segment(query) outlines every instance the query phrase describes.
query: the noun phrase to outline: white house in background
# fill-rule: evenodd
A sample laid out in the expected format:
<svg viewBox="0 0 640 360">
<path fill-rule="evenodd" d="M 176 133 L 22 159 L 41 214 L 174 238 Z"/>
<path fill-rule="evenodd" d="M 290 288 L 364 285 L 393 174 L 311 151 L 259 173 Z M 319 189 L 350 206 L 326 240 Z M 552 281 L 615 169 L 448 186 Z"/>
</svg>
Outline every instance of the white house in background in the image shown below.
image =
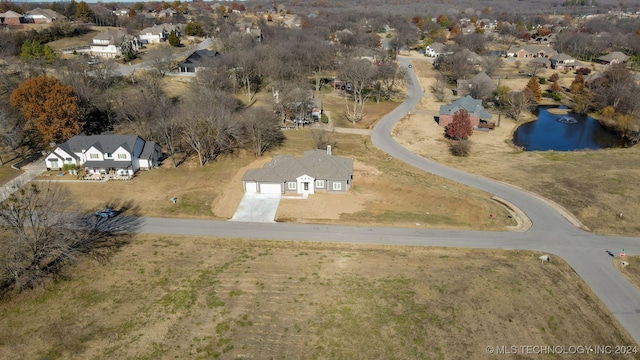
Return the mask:
<svg viewBox="0 0 640 360">
<path fill-rule="evenodd" d="M 434 42 L 426 47 L 425 50 L 425 55 L 431 57 L 437 57 L 445 55 L 451 54 L 451 52 L 446 52 L 445 50 L 446 46 L 442 43 Z"/>
<path fill-rule="evenodd" d="M 140 35 L 138 37 L 141 43 L 156 44 L 167 41 L 168 37 L 172 31 L 176 31 L 176 35 L 180 36 L 181 34 L 180 26 L 172 24 L 160 24 L 150 27 L 146 28 L 140 31 Z"/>
<path fill-rule="evenodd" d="M 90 54 L 93 56 L 106 57 L 113 58 L 121 56 L 129 51 L 138 51 L 140 47 L 140 43 L 136 37 L 128 34 L 126 32 L 119 29 L 109 29 L 95 36 L 90 46 Z"/>
<path fill-rule="evenodd" d="M 136 135 L 106 135 L 79 135 L 72 138 L 55 148 L 45 159 L 46 169 L 51 170 L 61 170 L 65 164 L 75 165 L 84 168 L 88 174 L 104 174 L 113 173 L 123 176 L 132 176 L 140 169 L 149 169 L 157 166 L 161 152 L 159 145 L 151 141 L 146 141 Z"/>
</svg>

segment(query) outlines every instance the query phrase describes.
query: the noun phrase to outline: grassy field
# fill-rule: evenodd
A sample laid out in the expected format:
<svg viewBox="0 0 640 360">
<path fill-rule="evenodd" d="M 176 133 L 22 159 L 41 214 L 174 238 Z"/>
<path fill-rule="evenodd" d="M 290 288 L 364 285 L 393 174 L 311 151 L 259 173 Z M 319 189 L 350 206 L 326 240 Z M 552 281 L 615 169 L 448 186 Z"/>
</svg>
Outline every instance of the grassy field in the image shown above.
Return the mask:
<svg viewBox="0 0 640 360">
<path fill-rule="evenodd" d="M 535 253 L 431 248 L 355 246 L 348 245 L 217 239 L 139 236 L 106 263 L 87 262 L 69 271 L 75 273 L 70 280 L 51 284 L 48 288 L 20 294 L 0 304 L 0 359 L 162 359 L 177 358 L 208 359 L 361 359 L 384 358 L 411 359 L 494 359 L 486 351 L 486 346 L 634 344 L 567 264 L 559 261 L 542 266 Z M 602 359 L 607 357 L 584 354 L 581 359 Z"/>
</svg>

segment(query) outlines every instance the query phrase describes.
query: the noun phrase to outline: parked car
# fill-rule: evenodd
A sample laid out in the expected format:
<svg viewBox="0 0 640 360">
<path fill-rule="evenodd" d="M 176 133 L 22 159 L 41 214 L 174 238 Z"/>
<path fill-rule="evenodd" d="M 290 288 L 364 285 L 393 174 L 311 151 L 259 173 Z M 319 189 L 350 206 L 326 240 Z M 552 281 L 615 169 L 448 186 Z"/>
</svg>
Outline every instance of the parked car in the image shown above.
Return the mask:
<svg viewBox="0 0 640 360">
<path fill-rule="evenodd" d="M 118 215 L 119 213 L 119 211 L 114 210 L 110 208 L 105 208 L 107 209 L 100 210 L 95 212 L 95 216 L 99 217 L 100 218 L 112 218 Z"/>
</svg>

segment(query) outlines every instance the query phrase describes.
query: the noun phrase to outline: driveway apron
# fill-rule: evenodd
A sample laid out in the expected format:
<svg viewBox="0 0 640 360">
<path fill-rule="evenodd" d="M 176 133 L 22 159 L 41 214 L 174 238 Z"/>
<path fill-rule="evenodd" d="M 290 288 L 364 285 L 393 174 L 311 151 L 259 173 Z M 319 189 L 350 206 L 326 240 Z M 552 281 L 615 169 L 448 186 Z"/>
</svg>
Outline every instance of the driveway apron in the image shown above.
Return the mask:
<svg viewBox="0 0 640 360">
<path fill-rule="evenodd" d="M 275 222 L 275 217 L 281 196 L 280 194 L 267 194 L 245 193 L 235 213 L 230 221 L 252 222 L 271 223 Z"/>
</svg>

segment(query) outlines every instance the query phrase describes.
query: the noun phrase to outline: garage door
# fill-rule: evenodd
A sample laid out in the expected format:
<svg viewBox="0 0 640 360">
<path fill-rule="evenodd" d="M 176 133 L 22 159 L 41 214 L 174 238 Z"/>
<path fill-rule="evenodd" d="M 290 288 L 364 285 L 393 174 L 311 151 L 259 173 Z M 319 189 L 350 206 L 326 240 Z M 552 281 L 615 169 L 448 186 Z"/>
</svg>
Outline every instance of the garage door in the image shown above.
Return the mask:
<svg viewBox="0 0 640 360">
<path fill-rule="evenodd" d="M 257 191 L 257 187 L 255 182 L 246 182 L 245 184 L 245 188 L 247 193 L 256 193 Z"/>
<path fill-rule="evenodd" d="M 280 194 L 282 193 L 281 186 L 280 184 L 260 184 L 260 193 L 267 194 Z"/>
</svg>

